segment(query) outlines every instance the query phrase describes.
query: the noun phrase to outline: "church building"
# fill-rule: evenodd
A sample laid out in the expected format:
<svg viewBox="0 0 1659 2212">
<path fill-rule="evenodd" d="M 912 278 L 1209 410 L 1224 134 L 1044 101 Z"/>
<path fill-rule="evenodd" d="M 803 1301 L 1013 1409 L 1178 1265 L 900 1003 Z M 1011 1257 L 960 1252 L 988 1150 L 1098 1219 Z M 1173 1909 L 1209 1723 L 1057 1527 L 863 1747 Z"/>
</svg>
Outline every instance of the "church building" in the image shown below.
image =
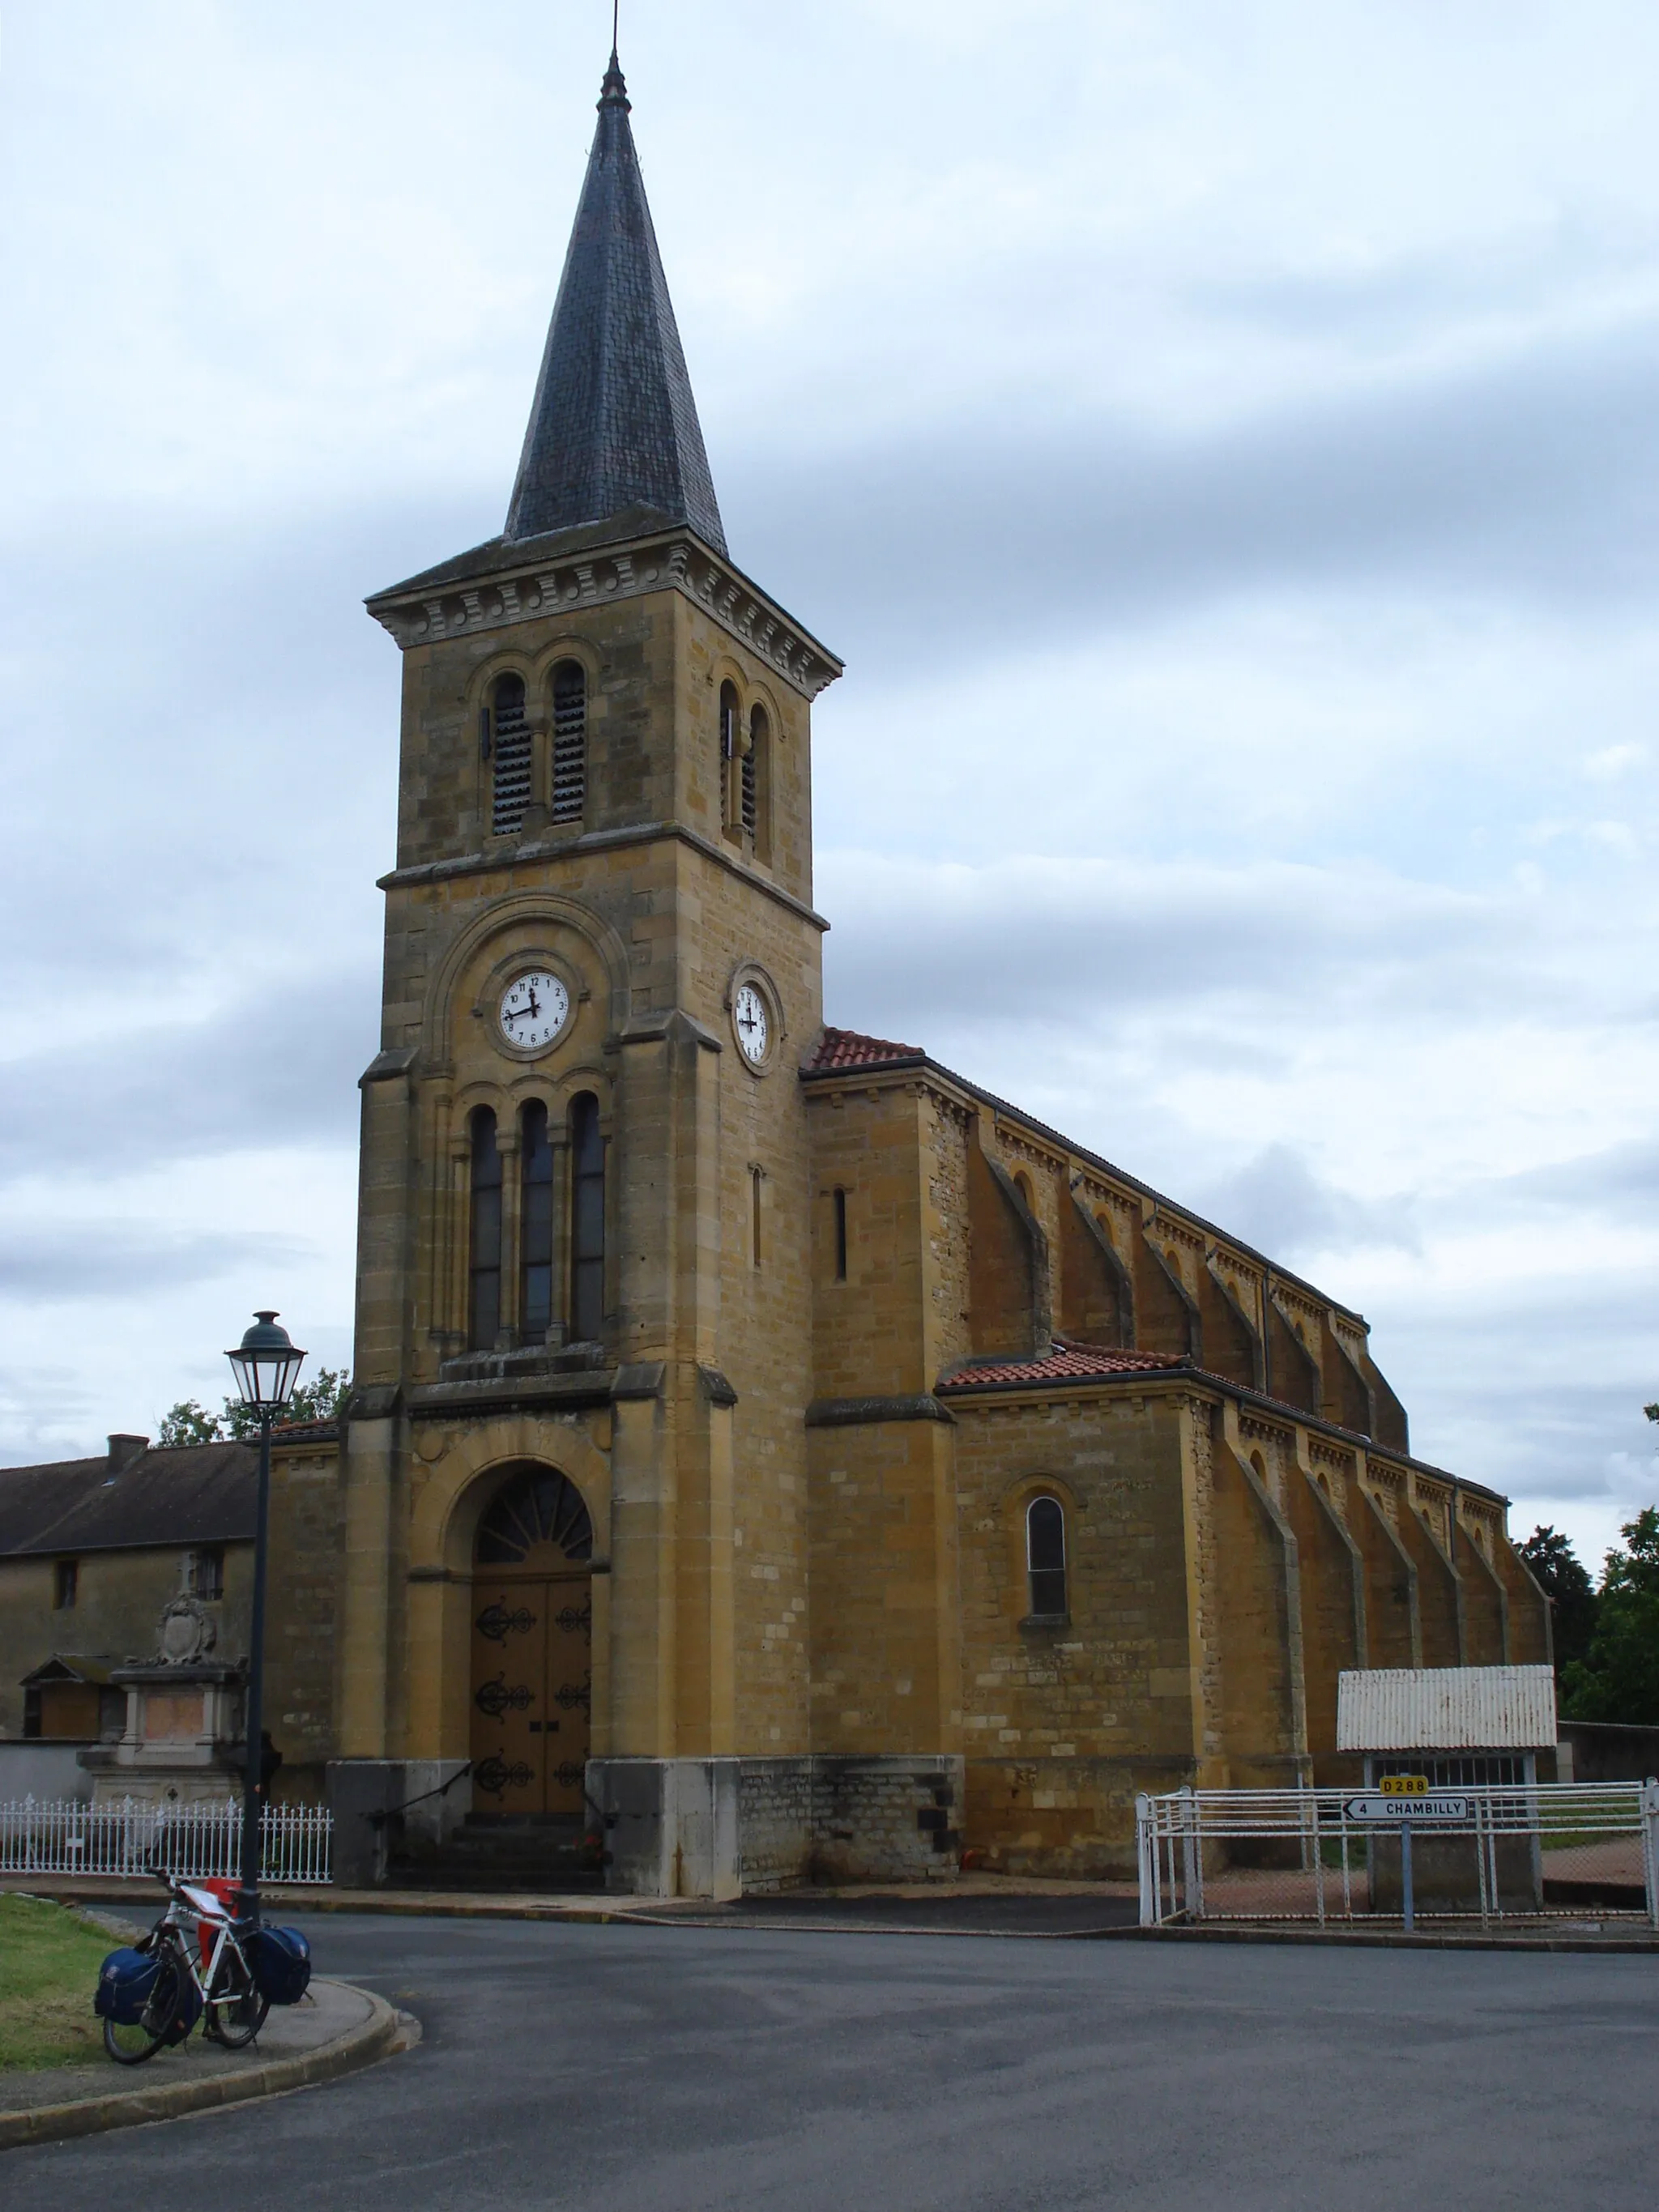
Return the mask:
<svg viewBox="0 0 1659 2212">
<path fill-rule="evenodd" d="M 842 664 L 730 556 L 613 56 L 502 534 L 368 600 L 403 658 L 401 762 L 380 1047 L 363 1076 L 355 1392 L 338 1425 L 278 1436 L 269 1723 L 286 1765 L 334 1803 L 339 1879 L 405 1871 L 594 1862 L 612 1888 L 719 1897 L 811 1880 L 916 1879 L 969 1867 L 1077 1877 L 1129 1870 L 1138 1790 L 1358 1778 L 1336 1747 L 1339 1671 L 1547 1660 L 1549 1609 L 1509 1541 L 1503 1498 L 1420 1462 L 1358 1313 L 914 1046 L 825 1026 L 812 874 L 811 705 Z M 306 1637 L 283 1643 L 283 1589 L 305 1580 Z M 334 1577 L 325 1633 L 314 1598 L 321 1557 Z"/>
</svg>

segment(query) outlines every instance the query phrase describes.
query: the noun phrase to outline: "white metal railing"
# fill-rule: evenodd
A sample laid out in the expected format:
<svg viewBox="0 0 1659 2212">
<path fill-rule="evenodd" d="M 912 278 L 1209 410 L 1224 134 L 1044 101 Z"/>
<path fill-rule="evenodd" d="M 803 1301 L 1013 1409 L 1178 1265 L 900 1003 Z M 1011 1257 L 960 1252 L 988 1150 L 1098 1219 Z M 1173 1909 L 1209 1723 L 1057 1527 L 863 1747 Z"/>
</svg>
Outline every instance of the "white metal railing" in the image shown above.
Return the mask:
<svg viewBox="0 0 1659 2212">
<path fill-rule="evenodd" d="M 1376 1795 L 1362 1789 L 1187 1790 L 1135 1800 L 1141 1925 L 1212 1919 L 1339 1921 L 1454 1919 L 1639 1915 L 1659 1929 L 1659 1783 L 1603 1784 L 1451 1785 L 1432 1795 L 1462 1808 L 1457 1817 L 1410 1819 L 1411 1844 L 1401 1846 L 1401 1824 L 1352 1816 L 1352 1801 Z"/>
<path fill-rule="evenodd" d="M 162 1804 L 130 1800 L 96 1803 L 28 1799 L 0 1802 L 0 1874 L 81 1875 L 139 1878 L 155 1866 L 189 1878 L 234 1877 L 240 1870 L 242 1807 L 234 1800 Z M 325 1806 L 279 1802 L 264 1809 L 261 1879 L 274 1883 L 313 1884 L 329 1881 L 332 1816 Z"/>
</svg>

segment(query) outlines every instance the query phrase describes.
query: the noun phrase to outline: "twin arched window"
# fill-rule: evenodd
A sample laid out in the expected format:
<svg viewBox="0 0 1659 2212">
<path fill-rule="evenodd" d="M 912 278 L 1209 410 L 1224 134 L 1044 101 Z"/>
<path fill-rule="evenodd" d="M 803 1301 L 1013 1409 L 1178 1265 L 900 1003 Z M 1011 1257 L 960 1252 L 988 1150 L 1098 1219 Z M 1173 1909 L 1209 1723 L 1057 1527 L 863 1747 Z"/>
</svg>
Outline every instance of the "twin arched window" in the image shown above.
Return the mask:
<svg viewBox="0 0 1659 2212">
<path fill-rule="evenodd" d="M 496 678 L 480 717 L 480 750 L 491 772 L 490 825 L 493 835 L 515 834 L 524 828 L 527 811 L 537 798 L 538 771 L 535 738 L 523 676 L 511 672 Z M 584 667 L 574 659 L 559 662 L 552 672 L 551 754 L 539 775 L 545 791 L 546 818 L 554 824 L 580 824 L 586 805 L 586 683 Z"/>
<path fill-rule="evenodd" d="M 467 1341 L 472 1350 L 491 1350 L 506 1342 L 524 1345 L 595 1340 L 603 1328 L 605 1291 L 605 1148 L 597 1097 L 586 1091 L 572 1101 L 565 1128 L 556 1132 L 544 1103 L 528 1103 L 520 1118 L 516 1192 L 501 1151 L 495 1115 L 487 1106 L 476 1109 L 471 1121 L 470 1267 Z M 516 1202 L 519 1236 L 513 1310 L 504 1294 L 504 1224 Z"/>
<path fill-rule="evenodd" d="M 1065 1513 L 1060 1500 L 1049 1493 L 1030 1498 L 1025 1512 L 1029 1616 L 1035 1620 L 1061 1620 L 1068 1615 L 1067 1567 Z"/>
</svg>

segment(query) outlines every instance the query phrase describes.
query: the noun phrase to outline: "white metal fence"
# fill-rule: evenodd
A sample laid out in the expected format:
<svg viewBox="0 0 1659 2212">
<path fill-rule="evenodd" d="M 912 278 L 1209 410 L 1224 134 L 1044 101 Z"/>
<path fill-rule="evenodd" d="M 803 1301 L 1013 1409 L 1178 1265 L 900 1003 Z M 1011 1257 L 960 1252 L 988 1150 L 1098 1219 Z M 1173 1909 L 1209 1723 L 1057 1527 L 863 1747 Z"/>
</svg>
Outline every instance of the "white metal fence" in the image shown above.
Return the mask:
<svg viewBox="0 0 1659 2212">
<path fill-rule="evenodd" d="M 1136 1799 L 1141 1925 L 1203 1921 L 1480 1922 L 1630 1917 L 1659 1928 L 1659 1783 L 1460 1786 L 1437 1792 L 1413 1814 L 1356 1818 L 1354 1806 L 1375 1793 L 1361 1790 L 1185 1790 Z"/>
<path fill-rule="evenodd" d="M 131 1801 L 96 1804 L 27 1798 L 0 1803 L 0 1874 L 81 1875 L 139 1878 L 155 1866 L 186 1878 L 234 1877 L 240 1872 L 242 1806 L 234 1800 L 164 1805 Z M 310 1884 L 329 1881 L 332 1815 L 320 1805 L 283 1803 L 266 1807 L 263 1815 L 261 1880 L 278 1883 Z"/>
</svg>

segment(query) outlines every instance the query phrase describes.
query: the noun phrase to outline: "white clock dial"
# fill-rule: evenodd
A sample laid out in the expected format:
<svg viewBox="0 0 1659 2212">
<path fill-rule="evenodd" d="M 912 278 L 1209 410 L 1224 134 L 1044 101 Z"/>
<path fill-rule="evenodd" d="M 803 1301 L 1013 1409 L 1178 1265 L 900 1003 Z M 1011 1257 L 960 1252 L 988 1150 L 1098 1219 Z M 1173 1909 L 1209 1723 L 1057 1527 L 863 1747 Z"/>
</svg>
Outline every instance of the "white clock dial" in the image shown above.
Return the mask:
<svg viewBox="0 0 1659 2212">
<path fill-rule="evenodd" d="M 737 992 L 733 1003 L 733 1018 L 740 1048 L 750 1064 L 759 1065 L 765 1059 L 769 1036 L 769 1018 L 764 1002 L 753 986 L 744 985 Z"/>
<path fill-rule="evenodd" d="M 517 976 L 502 993 L 499 1011 L 500 1028 L 508 1044 L 521 1049 L 535 1049 L 550 1043 L 563 1028 L 569 1011 L 569 997 L 565 985 L 558 977 L 544 970 L 532 970 Z"/>
</svg>

